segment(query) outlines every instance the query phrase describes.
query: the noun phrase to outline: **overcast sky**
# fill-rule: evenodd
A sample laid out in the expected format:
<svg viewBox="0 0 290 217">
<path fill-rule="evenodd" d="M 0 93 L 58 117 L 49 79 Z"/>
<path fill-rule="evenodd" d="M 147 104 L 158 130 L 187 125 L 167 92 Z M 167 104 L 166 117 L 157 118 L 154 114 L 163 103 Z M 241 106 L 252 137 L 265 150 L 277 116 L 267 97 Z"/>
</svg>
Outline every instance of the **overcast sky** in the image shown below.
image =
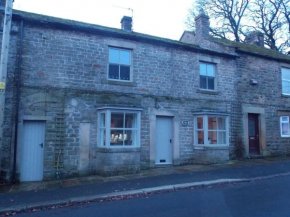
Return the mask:
<svg viewBox="0 0 290 217">
<path fill-rule="evenodd" d="M 178 40 L 181 36 L 185 28 L 184 22 L 186 18 L 188 8 L 192 5 L 193 0 L 14 0 L 14 9 L 26 11 L 58 17 L 92 23 L 116 28 L 120 28 L 120 20 L 124 15 L 131 16 L 132 12 L 130 10 L 122 8 L 133 8 L 133 27 L 135 32 L 137 32 Z"/>
</svg>

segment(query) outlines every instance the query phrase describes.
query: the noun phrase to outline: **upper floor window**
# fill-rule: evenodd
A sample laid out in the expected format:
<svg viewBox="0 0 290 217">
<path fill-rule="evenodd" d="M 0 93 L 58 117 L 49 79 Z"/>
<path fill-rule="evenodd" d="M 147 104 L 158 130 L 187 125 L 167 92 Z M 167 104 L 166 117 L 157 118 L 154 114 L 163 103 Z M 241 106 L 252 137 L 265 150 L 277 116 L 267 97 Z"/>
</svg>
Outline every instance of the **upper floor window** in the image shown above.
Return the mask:
<svg viewBox="0 0 290 217">
<path fill-rule="evenodd" d="M 280 119 L 280 125 L 281 137 L 290 137 L 289 121 L 289 116 L 281 116 Z"/>
<path fill-rule="evenodd" d="M 290 95 L 290 69 L 288 68 L 282 68 L 282 94 Z"/>
<path fill-rule="evenodd" d="M 109 48 L 109 61 L 108 78 L 113 80 L 130 81 L 131 79 L 131 50 L 122 49 L 116 48 Z"/>
<path fill-rule="evenodd" d="M 107 108 L 109 109 L 100 110 L 98 117 L 99 121 L 98 128 L 98 145 L 101 147 L 140 147 L 140 130 L 141 114 L 141 110 L 121 110 L 111 109 Z"/>
<path fill-rule="evenodd" d="M 215 65 L 213 64 L 202 62 L 200 62 L 200 87 L 201 89 L 210 90 L 216 90 L 215 77 L 216 76 L 215 69 Z"/>
</svg>

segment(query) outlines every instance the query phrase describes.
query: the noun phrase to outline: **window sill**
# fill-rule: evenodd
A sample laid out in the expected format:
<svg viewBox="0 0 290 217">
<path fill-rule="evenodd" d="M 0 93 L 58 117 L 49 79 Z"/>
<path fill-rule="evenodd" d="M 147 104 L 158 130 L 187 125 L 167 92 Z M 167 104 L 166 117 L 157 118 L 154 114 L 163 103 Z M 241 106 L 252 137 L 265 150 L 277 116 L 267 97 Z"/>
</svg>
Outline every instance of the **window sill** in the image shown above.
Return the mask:
<svg viewBox="0 0 290 217">
<path fill-rule="evenodd" d="M 140 147 L 98 147 L 96 151 L 98 152 L 105 153 L 118 153 L 135 152 L 140 152 Z"/>
<path fill-rule="evenodd" d="M 123 86 L 127 86 L 136 87 L 137 85 L 137 83 L 135 82 L 129 81 L 125 82 L 127 81 L 122 81 L 112 80 L 102 79 L 101 83 L 103 84 L 118 85 Z"/>
<path fill-rule="evenodd" d="M 205 94 L 215 95 L 219 95 L 220 92 L 219 92 L 215 90 L 209 90 L 201 89 L 197 89 L 197 91 L 195 92 Z"/>
<path fill-rule="evenodd" d="M 229 146 L 227 145 L 195 145 L 194 148 L 194 150 L 228 150 L 229 148 Z"/>
</svg>

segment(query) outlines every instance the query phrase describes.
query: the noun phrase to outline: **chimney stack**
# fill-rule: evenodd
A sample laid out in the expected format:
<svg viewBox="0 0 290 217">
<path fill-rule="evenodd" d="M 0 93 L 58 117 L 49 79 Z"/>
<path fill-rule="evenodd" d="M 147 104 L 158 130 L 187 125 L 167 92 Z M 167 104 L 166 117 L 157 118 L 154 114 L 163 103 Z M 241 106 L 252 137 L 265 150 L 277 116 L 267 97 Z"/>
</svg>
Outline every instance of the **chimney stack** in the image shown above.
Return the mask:
<svg viewBox="0 0 290 217">
<path fill-rule="evenodd" d="M 196 30 L 195 31 L 195 36 L 199 39 L 197 40 L 203 39 L 207 39 L 209 36 L 210 25 L 209 22 L 209 18 L 202 9 L 200 9 L 199 14 L 195 19 L 195 26 Z"/>
<path fill-rule="evenodd" d="M 251 44 L 261 47 L 264 47 L 264 34 L 262 32 L 258 31 L 253 31 L 249 33 L 246 37 L 245 42 Z"/>
<path fill-rule="evenodd" d="M 121 29 L 127 32 L 132 32 L 132 17 L 124 16 L 123 17 L 121 20 Z"/>
</svg>

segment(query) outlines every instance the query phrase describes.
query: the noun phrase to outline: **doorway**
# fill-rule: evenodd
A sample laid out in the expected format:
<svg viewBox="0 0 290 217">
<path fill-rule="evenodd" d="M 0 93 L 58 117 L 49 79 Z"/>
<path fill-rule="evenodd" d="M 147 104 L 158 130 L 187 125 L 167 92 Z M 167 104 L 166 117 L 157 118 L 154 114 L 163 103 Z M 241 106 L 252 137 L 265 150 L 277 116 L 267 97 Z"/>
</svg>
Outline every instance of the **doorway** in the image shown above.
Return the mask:
<svg viewBox="0 0 290 217">
<path fill-rule="evenodd" d="M 45 129 L 45 121 L 24 121 L 23 126 L 23 132 L 21 152 L 20 169 L 20 181 L 24 182 L 25 181 L 41 181 L 43 178 L 44 156 Z"/>
<path fill-rule="evenodd" d="M 252 155 L 259 155 L 260 153 L 260 145 L 259 120 L 259 114 L 248 114 L 248 131 L 249 149 L 249 154 Z"/>
<path fill-rule="evenodd" d="M 157 116 L 156 119 L 156 151 L 155 164 L 158 165 L 165 165 L 172 164 L 173 162 L 173 129 L 172 120 L 174 120 L 170 117 Z"/>
</svg>

